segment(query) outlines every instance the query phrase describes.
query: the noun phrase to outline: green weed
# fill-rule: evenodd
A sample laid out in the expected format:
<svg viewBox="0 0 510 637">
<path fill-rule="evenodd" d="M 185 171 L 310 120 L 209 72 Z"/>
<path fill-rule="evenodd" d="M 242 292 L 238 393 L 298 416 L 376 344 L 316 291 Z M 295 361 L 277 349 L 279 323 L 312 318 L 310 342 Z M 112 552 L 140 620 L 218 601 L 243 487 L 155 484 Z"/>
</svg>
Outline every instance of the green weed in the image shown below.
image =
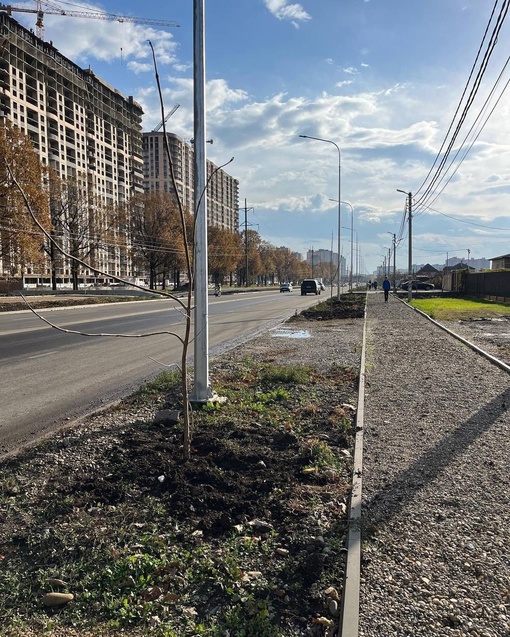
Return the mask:
<svg viewBox="0 0 510 637">
<path fill-rule="evenodd" d="M 279 366 L 270 365 L 262 367 L 260 378 L 261 382 L 269 384 L 274 383 L 300 384 L 308 382 L 312 370 L 304 366 L 299 366 L 295 365 L 289 366 Z"/>
<path fill-rule="evenodd" d="M 180 386 L 181 380 L 181 375 L 179 371 L 165 371 L 160 374 L 153 380 L 145 384 L 132 394 L 131 399 L 143 402 L 147 402 L 152 400 L 156 397 Z"/>
</svg>

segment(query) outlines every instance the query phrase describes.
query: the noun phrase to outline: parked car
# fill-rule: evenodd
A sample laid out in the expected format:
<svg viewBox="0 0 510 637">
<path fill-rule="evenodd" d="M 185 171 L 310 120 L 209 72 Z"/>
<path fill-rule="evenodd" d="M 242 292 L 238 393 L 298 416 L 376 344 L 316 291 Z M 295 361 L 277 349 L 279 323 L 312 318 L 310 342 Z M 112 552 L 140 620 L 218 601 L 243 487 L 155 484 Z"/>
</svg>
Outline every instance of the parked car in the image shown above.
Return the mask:
<svg viewBox="0 0 510 637">
<path fill-rule="evenodd" d="M 322 281 L 318 281 L 319 285 L 321 291 L 325 291 L 325 286 Z"/>
<path fill-rule="evenodd" d="M 310 293 L 320 295 L 321 289 L 319 282 L 315 279 L 304 279 L 301 284 L 301 295 L 305 295 Z"/>
<path fill-rule="evenodd" d="M 412 289 L 417 290 L 430 290 L 434 289 L 434 285 L 431 283 L 421 281 L 417 280 L 413 280 L 412 283 Z M 400 288 L 406 290 L 408 290 L 409 281 L 404 281 L 406 282 L 401 283 Z"/>
<path fill-rule="evenodd" d="M 293 287 L 291 283 L 282 283 L 280 286 L 280 293 L 285 292 L 291 292 L 293 291 Z"/>
</svg>

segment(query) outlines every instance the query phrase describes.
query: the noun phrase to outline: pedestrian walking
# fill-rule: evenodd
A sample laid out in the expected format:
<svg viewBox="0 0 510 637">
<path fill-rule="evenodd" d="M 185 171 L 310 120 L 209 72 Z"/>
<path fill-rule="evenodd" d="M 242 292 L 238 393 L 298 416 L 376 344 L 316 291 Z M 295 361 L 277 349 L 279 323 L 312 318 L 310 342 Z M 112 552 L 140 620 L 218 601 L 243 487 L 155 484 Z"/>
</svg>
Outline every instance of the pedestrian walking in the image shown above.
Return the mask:
<svg viewBox="0 0 510 637">
<path fill-rule="evenodd" d="M 377 280 L 374 280 L 373 285 L 374 291 L 378 290 L 377 289 L 378 284 Z"/>
<path fill-rule="evenodd" d="M 386 275 L 385 277 L 382 286 L 383 286 L 384 294 L 384 298 L 385 302 L 388 302 L 389 294 L 389 292 L 391 288 L 391 284 Z"/>
</svg>

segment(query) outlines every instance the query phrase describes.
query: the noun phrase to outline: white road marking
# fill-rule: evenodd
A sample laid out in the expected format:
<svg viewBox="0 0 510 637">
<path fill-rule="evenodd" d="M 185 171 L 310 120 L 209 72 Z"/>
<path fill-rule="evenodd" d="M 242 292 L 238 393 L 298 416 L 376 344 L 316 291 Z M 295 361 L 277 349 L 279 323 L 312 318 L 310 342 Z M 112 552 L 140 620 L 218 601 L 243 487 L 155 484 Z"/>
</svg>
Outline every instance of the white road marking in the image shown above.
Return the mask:
<svg viewBox="0 0 510 637">
<path fill-rule="evenodd" d="M 53 350 L 48 352 L 28 357 L 30 359 L 35 359 L 58 353 L 57 352 L 57 350 Z"/>
</svg>

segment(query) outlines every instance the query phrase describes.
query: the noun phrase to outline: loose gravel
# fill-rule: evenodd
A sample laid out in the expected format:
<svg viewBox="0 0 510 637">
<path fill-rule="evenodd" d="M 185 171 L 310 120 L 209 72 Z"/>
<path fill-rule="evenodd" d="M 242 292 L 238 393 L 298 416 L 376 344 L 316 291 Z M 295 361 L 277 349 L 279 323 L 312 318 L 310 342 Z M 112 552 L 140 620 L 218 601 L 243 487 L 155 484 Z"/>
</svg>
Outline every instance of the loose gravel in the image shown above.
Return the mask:
<svg viewBox="0 0 510 637">
<path fill-rule="evenodd" d="M 364 432 L 361 596 L 359 637 L 428 637 L 439 636 L 508 637 L 510 633 L 510 478 L 508 466 L 510 444 L 510 376 L 393 297 L 386 305 L 381 294 L 368 294 L 367 371 Z"/>
</svg>

